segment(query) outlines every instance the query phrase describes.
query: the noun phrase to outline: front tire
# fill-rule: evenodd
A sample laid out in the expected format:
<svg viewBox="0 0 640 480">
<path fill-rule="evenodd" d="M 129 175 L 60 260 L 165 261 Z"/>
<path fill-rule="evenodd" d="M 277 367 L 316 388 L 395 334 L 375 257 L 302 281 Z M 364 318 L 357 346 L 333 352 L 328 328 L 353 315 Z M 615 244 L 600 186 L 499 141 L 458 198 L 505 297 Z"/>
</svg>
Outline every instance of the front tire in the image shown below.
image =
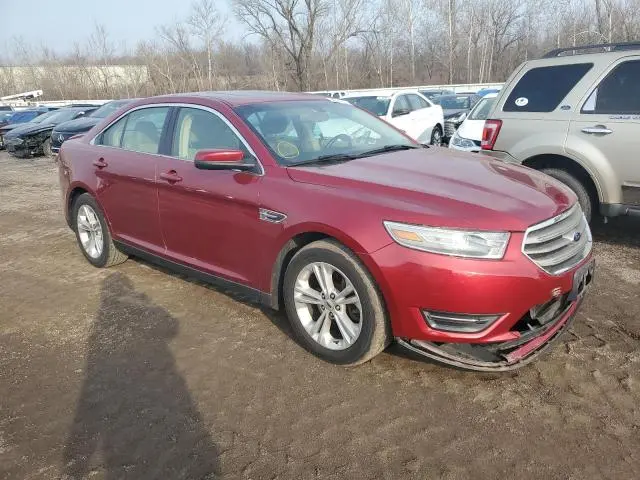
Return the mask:
<svg viewBox="0 0 640 480">
<path fill-rule="evenodd" d="M 48 157 L 52 157 L 55 155 L 54 154 L 51 148 L 51 140 L 52 139 L 48 138 L 43 142 L 42 150 L 44 155 Z"/>
<path fill-rule="evenodd" d="M 284 280 L 284 301 L 288 317 L 295 335 L 303 346 L 313 354 L 331 363 L 345 365 L 356 365 L 366 362 L 384 350 L 392 338 L 383 299 L 368 271 L 351 251 L 335 241 L 321 240 L 309 244 L 296 253 L 287 267 Z"/>
<path fill-rule="evenodd" d="M 75 200 L 72 211 L 73 224 L 78 244 L 86 259 L 94 266 L 99 268 L 108 267 L 122 263 L 128 258 L 127 255 L 119 251 L 114 244 L 103 213 L 96 200 L 90 194 L 86 193 L 81 195 Z"/>
<path fill-rule="evenodd" d="M 438 124 L 433 128 L 431 136 L 431 145 L 438 146 L 442 146 L 443 144 L 443 136 L 441 128 Z"/>
<path fill-rule="evenodd" d="M 588 223 L 590 223 L 592 219 L 594 208 L 597 202 L 582 181 L 577 178 L 566 170 L 560 169 L 549 168 L 540 170 L 544 173 L 554 178 L 569 187 L 576 195 Z"/>
</svg>

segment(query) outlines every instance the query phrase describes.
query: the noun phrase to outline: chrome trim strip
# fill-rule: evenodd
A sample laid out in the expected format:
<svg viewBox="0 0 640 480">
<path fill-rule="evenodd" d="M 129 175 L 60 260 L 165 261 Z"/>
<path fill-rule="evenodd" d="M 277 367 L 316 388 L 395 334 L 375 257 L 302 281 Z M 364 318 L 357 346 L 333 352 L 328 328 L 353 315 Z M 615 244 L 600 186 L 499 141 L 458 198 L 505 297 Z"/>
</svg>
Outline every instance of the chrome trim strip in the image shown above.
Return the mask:
<svg viewBox="0 0 640 480">
<path fill-rule="evenodd" d="M 132 151 L 123 148 L 97 144 L 95 142 L 98 136 L 102 135 L 105 131 L 122 118 L 130 113 L 141 109 L 159 107 L 176 107 L 193 108 L 207 111 L 215 115 L 223 121 L 241 141 L 256 161 L 260 169 L 260 173 L 250 172 L 258 176 L 265 176 L 265 171 L 264 167 L 256 154 L 244 137 L 237 129 L 225 116 L 213 108 L 203 105 L 187 103 L 172 103 L 157 103 L 140 105 L 126 111 L 112 121 L 93 136 L 89 143 L 94 146 L 105 148 L 117 149 L 121 151 Z M 150 153 L 147 155 L 151 155 L 178 160 L 187 161 L 191 162 L 191 160 L 186 160 L 168 155 Z"/>
</svg>

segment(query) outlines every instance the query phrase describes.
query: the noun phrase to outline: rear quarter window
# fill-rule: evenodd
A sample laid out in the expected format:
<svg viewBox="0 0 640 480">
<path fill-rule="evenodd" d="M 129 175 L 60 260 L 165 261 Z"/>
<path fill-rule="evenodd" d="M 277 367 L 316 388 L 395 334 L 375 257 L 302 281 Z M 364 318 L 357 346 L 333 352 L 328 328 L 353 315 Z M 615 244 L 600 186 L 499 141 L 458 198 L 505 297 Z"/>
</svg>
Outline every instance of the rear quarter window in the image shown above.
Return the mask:
<svg viewBox="0 0 640 480">
<path fill-rule="evenodd" d="M 534 68 L 525 73 L 520 79 L 509 95 L 503 107 L 504 112 L 550 112 L 556 109 L 564 98 L 592 67 L 593 63 L 582 63 L 580 64 L 562 65 Z"/>
</svg>

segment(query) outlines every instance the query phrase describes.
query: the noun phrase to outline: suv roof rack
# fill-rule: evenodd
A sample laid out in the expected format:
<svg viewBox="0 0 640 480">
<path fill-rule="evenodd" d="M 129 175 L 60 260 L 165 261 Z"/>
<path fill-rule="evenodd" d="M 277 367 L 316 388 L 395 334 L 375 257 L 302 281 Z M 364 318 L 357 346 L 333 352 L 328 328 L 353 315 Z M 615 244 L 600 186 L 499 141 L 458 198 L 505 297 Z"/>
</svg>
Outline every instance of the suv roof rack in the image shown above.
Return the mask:
<svg viewBox="0 0 640 480">
<path fill-rule="evenodd" d="M 634 42 L 609 43 L 568 47 L 555 49 L 545 54 L 542 58 L 550 58 L 562 56 L 563 53 L 570 52 L 575 52 L 570 55 L 575 55 L 581 53 L 585 53 L 584 50 L 590 50 L 601 49 L 605 52 L 609 52 L 629 50 L 640 50 L 640 41 Z"/>
</svg>

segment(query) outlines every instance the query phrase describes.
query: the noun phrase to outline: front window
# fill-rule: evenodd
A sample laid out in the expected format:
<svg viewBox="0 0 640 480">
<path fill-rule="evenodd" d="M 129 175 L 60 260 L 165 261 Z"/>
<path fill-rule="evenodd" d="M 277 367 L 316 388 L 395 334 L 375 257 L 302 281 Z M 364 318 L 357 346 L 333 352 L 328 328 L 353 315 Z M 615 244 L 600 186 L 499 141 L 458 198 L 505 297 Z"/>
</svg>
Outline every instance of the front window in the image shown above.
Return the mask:
<svg viewBox="0 0 640 480">
<path fill-rule="evenodd" d="M 171 155 L 185 160 L 194 160 L 196 153 L 200 150 L 219 149 L 226 150 L 230 149 L 243 151 L 246 155 L 250 154 L 239 138 L 227 124 L 217 115 L 201 109 L 184 107 L 180 109 L 177 120 L 173 138 Z"/>
<path fill-rule="evenodd" d="M 293 101 L 285 102 L 264 103 L 240 106 L 235 110 L 252 128 L 270 150 L 281 165 L 289 165 L 313 162 L 332 156 L 354 157 L 365 156 L 370 152 L 387 148 L 417 148 L 417 144 L 383 121 L 359 109 L 347 104 L 329 101 Z"/>
<path fill-rule="evenodd" d="M 53 113 L 45 118 L 41 118 L 38 123 L 60 123 L 72 120 L 76 117 L 80 110 L 67 110 L 63 109 L 61 110 L 50 113 Z M 46 114 L 41 116 L 41 117 L 45 117 Z"/>
<path fill-rule="evenodd" d="M 350 97 L 343 99 L 358 107 L 368 111 L 377 116 L 383 116 L 387 114 L 390 102 L 390 97 L 366 96 L 360 97 Z"/>
<path fill-rule="evenodd" d="M 489 98 L 484 97 L 479 101 L 470 113 L 468 117 L 469 120 L 486 120 L 495 101 L 495 97 Z"/>
</svg>

